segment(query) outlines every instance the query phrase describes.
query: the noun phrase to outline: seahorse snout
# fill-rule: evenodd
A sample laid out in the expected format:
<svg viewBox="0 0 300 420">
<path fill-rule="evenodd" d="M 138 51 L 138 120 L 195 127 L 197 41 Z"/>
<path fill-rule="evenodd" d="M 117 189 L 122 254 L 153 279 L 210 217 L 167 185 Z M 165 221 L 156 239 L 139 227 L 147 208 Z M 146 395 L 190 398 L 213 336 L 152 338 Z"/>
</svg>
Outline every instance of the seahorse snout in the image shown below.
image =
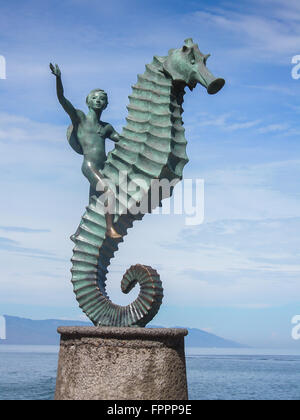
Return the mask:
<svg viewBox="0 0 300 420">
<path fill-rule="evenodd" d="M 224 86 L 225 84 L 225 80 L 221 78 L 218 78 L 211 82 L 207 88 L 207 92 L 210 94 L 215 94 L 219 92 Z"/>
<path fill-rule="evenodd" d="M 203 61 L 201 60 L 197 67 L 197 71 L 194 72 L 192 76 L 193 80 L 195 84 L 199 83 L 206 88 L 208 93 L 211 94 L 215 94 L 219 92 L 224 86 L 226 81 L 222 78 L 216 78 L 208 69 Z"/>
</svg>

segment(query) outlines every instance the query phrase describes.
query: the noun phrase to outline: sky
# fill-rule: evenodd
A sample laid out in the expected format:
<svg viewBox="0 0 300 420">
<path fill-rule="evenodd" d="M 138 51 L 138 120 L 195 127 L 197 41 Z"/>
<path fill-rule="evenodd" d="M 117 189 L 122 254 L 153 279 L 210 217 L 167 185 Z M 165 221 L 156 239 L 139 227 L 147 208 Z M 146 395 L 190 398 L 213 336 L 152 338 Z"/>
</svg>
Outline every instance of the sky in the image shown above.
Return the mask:
<svg viewBox="0 0 300 420">
<path fill-rule="evenodd" d="M 300 188 L 300 81 L 292 78 L 292 58 L 300 53 L 300 3 L 296 0 L 243 0 L 239 1 L 139 0 L 43 0 L 0 2 L 0 56 L 5 56 L 7 79 L 0 81 L 0 267 L 0 313 L 33 318 L 87 319 L 77 306 L 70 281 L 72 243 L 69 238 L 76 230 L 88 201 L 88 183 L 81 173 L 81 157 L 75 154 L 66 141 L 68 117 L 59 106 L 55 92 L 55 79 L 49 69 L 49 61 L 60 64 L 66 97 L 78 108 L 86 110 L 85 97 L 95 87 L 108 91 L 109 105 L 102 117 L 120 131 L 125 124 L 129 94 L 138 74 L 143 73 L 145 64 L 150 63 L 154 55 L 167 55 L 169 49 L 181 47 L 185 39 L 192 37 L 202 52 L 212 54 L 207 66 L 215 75 L 226 80 L 225 88 L 215 96 L 209 96 L 201 86 L 185 95 L 184 114 L 189 161 L 184 173 L 185 179 L 205 179 L 205 222 L 197 226 L 186 226 L 184 215 L 148 215 L 130 231 L 111 266 L 107 291 L 114 303 L 127 304 L 138 294 L 136 290 L 126 297 L 120 292 L 120 281 L 127 268 L 136 263 L 151 265 L 159 271 L 166 291 L 163 306 L 153 322 L 157 325 L 195 327 L 251 346 L 300 348 L 291 338 L 292 318 L 300 312 Z"/>
</svg>

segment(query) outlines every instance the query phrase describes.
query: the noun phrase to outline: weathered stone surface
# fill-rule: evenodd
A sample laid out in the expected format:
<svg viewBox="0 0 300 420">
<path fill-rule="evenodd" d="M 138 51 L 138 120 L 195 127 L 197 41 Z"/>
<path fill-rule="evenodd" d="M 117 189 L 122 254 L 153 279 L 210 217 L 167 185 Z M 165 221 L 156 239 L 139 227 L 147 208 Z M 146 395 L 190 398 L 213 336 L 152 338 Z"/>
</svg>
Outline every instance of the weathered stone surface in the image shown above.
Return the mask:
<svg viewBox="0 0 300 420">
<path fill-rule="evenodd" d="M 186 329 L 154 329 L 103 327 L 62 327 L 57 330 L 61 335 L 61 341 L 55 400 L 186 400 L 188 396 L 187 389 L 184 338 L 188 333 Z"/>
</svg>

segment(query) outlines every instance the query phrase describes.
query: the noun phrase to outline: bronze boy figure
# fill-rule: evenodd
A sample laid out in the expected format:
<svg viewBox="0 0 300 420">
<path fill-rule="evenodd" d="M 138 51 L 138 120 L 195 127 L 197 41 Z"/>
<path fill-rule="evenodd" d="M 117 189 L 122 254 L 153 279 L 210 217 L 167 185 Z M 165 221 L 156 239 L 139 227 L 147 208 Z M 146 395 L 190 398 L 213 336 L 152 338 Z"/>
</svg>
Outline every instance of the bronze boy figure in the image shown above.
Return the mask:
<svg viewBox="0 0 300 420">
<path fill-rule="evenodd" d="M 111 124 L 104 122 L 100 120 L 102 113 L 106 108 L 108 104 L 107 94 L 101 89 L 96 89 L 91 91 L 86 100 L 89 110 L 87 115 L 82 111 L 77 109 L 65 98 L 63 86 L 61 78 L 61 72 L 58 65 L 49 64 L 52 72 L 56 77 L 57 96 L 60 103 L 71 119 L 72 125 L 69 127 L 67 136 L 71 146 L 78 153 L 84 156 L 84 161 L 81 170 L 90 183 L 90 198 L 94 195 L 99 195 L 99 191 L 106 191 L 108 196 L 114 193 L 107 189 L 103 176 L 101 172 L 107 158 L 105 151 L 105 140 L 108 138 L 115 142 L 120 141 L 120 136 L 114 129 Z M 116 231 L 113 226 L 113 218 L 114 208 L 113 208 L 114 199 L 108 199 L 108 208 L 106 212 L 107 236 L 116 239 L 122 238 Z"/>
</svg>

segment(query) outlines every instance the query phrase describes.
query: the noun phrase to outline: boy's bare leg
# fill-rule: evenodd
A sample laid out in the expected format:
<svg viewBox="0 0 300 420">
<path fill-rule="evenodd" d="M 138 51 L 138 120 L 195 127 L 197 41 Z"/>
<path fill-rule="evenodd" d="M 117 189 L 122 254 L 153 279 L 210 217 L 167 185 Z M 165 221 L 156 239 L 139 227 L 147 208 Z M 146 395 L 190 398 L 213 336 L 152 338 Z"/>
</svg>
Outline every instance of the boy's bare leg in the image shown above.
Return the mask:
<svg viewBox="0 0 300 420">
<path fill-rule="evenodd" d="M 108 207 L 105 215 L 106 223 L 107 227 L 106 236 L 115 239 L 121 239 L 123 236 L 117 233 L 113 226 L 114 204 L 115 204 L 114 195 L 113 191 L 107 190 L 107 186 L 101 176 L 100 172 L 96 169 L 88 162 L 84 162 L 82 170 L 84 174 L 89 180 L 91 185 L 90 190 L 90 200 L 92 196 L 100 197 L 98 196 L 105 192 L 108 197 L 107 202 L 104 204 Z"/>
<path fill-rule="evenodd" d="M 114 195 L 112 191 L 108 190 L 105 194 L 109 196 L 104 204 L 107 210 L 105 213 L 106 224 L 107 228 L 106 235 L 107 236 L 114 239 L 118 239 L 122 238 L 122 236 L 116 232 L 116 231 L 113 226 L 114 204 L 114 199 L 115 199 Z M 92 196 L 100 197 L 99 196 L 99 192 L 96 192 L 91 186 L 90 193 L 90 200 Z M 101 186 L 104 187 L 104 185 Z"/>
<path fill-rule="evenodd" d="M 118 234 L 114 228 L 113 225 L 113 215 L 106 213 L 105 218 L 106 216 L 106 223 L 107 227 L 106 236 L 115 239 L 121 239 L 122 237 L 122 235 Z"/>
<path fill-rule="evenodd" d="M 121 235 L 117 233 L 113 226 L 113 216 L 112 211 L 110 208 L 109 210 L 105 215 L 107 229 L 106 234 L 106 236 L 111 238 L 114 239 L 121 239 L 122 237 Z M 71 240 L 73 240 L 73 242 L 78 235 L 79 235 L 80 231 L 80 229 L 78 228 L 75 234 L 71 236 Z M 91 187 L 90 194 L 90 199 L 92 196 L 96 196 L 98 195 Z"/>
</svg>

